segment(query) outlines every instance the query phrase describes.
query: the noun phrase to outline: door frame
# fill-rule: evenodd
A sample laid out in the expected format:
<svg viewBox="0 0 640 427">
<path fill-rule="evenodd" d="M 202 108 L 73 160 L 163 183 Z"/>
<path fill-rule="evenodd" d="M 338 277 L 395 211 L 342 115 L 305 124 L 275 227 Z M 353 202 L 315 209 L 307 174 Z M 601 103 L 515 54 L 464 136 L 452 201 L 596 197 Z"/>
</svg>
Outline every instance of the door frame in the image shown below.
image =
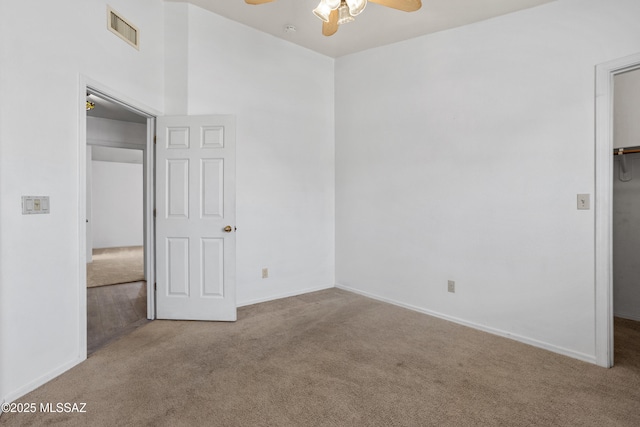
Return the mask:
<svg viewBox="0 0 640 427">
<path fill-rule="evenodd" d="M 596 66 L 595 97 L 595 241 L 595 342 L 596 364 L 607 368 L 612 367 L 614 362 L 613 319 L 613 236 L 612 232 L 613 210 L 613 104 L 615 75 L 640 68 L 640 53 L 617 59 Z"/>
<path fill-rule="evenodd" d="M 88 91 L 102 98 L 118 104 L 127 109 L 147 118 L 147 139 L 143 152 L 143 177 L 144 199 L 143 203 L 144 217 L 144 234 L 145 256 L 144 265 L 147 284 L 147 319 L 155 319 L 155 294 L 154 290 L 155 276 L 155 225 L 153 213 L 155 205 L 155 185 L 154 156 L 155 119 L 161 113 L 121 93 L 85 76 L 80 76 L 78 108 L 78 185 L 78 248 L 79 268 L 78 273 L 79 293 L 79 328 L 78 335 L 80 356 L 81 360 L 86 359 L 87 343 L 87 280 L 86 275 L 87 249 L 86 245 L 87 191 L 87 143 L 86 112 L 85 99 Z"/>
</svg>

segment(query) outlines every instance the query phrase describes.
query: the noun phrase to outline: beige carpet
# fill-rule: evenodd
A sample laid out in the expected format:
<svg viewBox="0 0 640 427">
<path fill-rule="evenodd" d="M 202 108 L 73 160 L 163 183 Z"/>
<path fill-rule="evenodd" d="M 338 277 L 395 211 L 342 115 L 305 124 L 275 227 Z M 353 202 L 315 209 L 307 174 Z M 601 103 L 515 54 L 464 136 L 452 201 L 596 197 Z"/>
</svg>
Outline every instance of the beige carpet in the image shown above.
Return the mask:
<svg viewBox="0 0 640 427">
<path fill-rule="evenodd" d="M 95 353 L 90 359 L 26 396 L 20 402 L 86 402 L 86 414 L 5 414 L 0 420 L 0 425 L 129 426 L 582 426 L 640 426 L 640 329 L 636 322 L 616 322 L 617 367 L 606 369 L 343 291 L 333 289 L 242 308 L 236 323 L 154 321 Z"/>
<path fill-rule="evenodd" d="M 144 250 L 143 246 L 134 246 L 130 247 L 124 247 L 93 249 L 93 262 L 87 264 L 87 287 L 93 287 L 133 282 L 145 280 L 144 273 Z"/>
</svg>

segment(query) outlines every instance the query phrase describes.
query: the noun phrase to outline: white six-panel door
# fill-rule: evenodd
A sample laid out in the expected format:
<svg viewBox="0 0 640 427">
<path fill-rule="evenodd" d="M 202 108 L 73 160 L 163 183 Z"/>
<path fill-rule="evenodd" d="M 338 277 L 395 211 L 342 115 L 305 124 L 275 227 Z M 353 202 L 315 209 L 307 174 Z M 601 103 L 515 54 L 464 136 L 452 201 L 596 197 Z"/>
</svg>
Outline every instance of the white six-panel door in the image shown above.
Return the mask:
<svg viewBox="0 0 640 427">
<path fill-rule="evenodd" d="M 168 116 L 157 119 L 156 152 L 156 256 L 157 285 L 156 298 L 158 319 L 212 320 L 236 321 L 235 288 L 235 121 L 233 116 Z"/>
</svg>

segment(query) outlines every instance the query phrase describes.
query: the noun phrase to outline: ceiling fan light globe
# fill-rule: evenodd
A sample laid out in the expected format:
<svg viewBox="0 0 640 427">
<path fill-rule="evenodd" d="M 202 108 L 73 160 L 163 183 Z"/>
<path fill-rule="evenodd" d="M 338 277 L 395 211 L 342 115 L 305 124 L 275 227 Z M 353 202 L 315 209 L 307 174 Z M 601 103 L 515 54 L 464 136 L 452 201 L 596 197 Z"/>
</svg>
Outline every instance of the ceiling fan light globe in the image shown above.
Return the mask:
<svg viewBox="0 0 640 427">
<path fill-rule="evenodd" d="M 346 2 L 348 6 L 349 12 L 351 16 L 356 16 L 362 12 L 365 8 L 367 4 L 367 0 L 346 0 Z"/>
<path fill-rule="evenodd" d="M 318 5 L 313 11 L 314 14 L 320 19 L 325 22 L 329 22 L 329 16 L 331 12 L 331 9 L 324 0 L 322 0 Z"/>
<path fill-rule="evenodd" d="M 338 10 L 339 16 L 338 20 L 338 24 L 341 25 L 354 21 L 354 17 L 350 14 L 348 6 L 346 4 L 342 4 L 339 8 Z"/>
</svg>

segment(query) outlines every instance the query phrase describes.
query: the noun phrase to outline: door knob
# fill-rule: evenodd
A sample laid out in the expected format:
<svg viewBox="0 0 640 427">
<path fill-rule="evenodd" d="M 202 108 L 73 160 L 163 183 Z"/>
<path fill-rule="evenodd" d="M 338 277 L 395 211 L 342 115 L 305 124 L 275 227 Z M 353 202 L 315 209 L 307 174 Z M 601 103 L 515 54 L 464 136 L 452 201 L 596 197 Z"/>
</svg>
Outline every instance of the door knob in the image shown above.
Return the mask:
<svg viewBox="0 0 640 427">
<path fill-rule="evenodd" d="M 232 227 L 229 225 L 227 225 L 224 229 L 225 232 L 230 233 L 232 231 Z"/>
</svg>

